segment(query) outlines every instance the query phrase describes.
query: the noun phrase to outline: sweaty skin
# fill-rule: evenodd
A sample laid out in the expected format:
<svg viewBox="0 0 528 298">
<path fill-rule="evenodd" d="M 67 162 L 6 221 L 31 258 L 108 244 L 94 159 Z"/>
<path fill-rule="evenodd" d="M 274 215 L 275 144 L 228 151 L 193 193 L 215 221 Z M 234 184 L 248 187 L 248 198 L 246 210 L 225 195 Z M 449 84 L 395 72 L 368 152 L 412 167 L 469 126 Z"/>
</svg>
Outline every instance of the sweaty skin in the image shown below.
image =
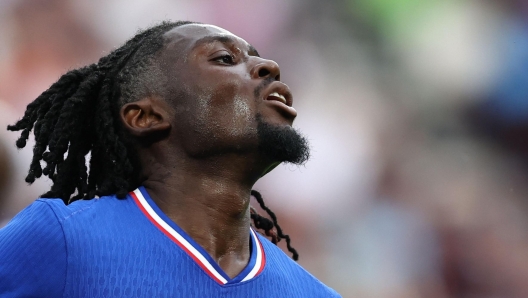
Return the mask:
<svg viewBox="0 0 528 298">
<path fill-rule="evenodd" d="M 121 119 L 126 130 L 139 140 L 154 136 L 158 138 L 156 142 L 138 142 L 137 148 L 142 167 L 142 183 L 161 210 L 204 248 L 230 277 L 234 277 L 244 269 L 250 258 L 250 217 L 249 208 L 250 192 L 255 182 L 271 167 L 281 162 L 263 156 L 258 150 L 257 115 L 265 122 L 272 125 L 291 127 L 296 114 L 291 105 L 291 95 L 287 86 L 280 82 L 280 71 L 277 63 L 259 57 L 255 49 L 244 40 L 223 29 L 212 25 L 190 24 L 172 29 L 164 35 L 168 43 L 157 59 L 160 67 L 167 80 L 164 92 L 156 92 L 136 102 L 125 104 L 121 109 Z M 288 104 L 265 99 L 273 91 L 280 91 L 288 99 Z"/>
</svg>

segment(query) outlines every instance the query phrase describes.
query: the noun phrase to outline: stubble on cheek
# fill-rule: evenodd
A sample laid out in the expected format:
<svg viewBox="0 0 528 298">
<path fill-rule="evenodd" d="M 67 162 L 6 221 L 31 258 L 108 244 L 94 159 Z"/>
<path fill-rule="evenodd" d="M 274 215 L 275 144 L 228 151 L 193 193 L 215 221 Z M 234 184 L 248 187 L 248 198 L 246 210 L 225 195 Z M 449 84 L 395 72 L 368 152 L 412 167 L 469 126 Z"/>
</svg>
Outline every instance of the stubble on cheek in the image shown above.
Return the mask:
<svg viewBox="0 0 528 298">
<path fill-rule="evenodd" d="M 208 101 L 209 107 L 209 112 L 208 116 L 212 118 L 208 119 L 214 124 L 214 129 L 225 138 L 235 141 L 241 137 L 246 137 L 252 134 L 256 136 L 257 127 L 255 118 L 253 114 L 253 109 L 251 100 L 244 96 L 243 88 L 239 82 L 229 82 L 207 95 L 211 96 Z"/>
<path fill-rule="evenodd" d="M 244 98 L 240 95 L 236 95 L 233 101 L 232 112 L 233 118 L 232 116 L 231 127 L 232 127 L 231 131 L 233 136 L 250 135 L 256 135 L 257 130 L 256 125 L 251 125 L 256 122 L 252 112 L 251 108 L 248 103 L 248 99 Z"/>
<path fill-rule="evenodd" d="M 195 104 L 195 115 L 194 115 L 196 123 L 194 130 L 207 138 L 212 138 L 216 139 L 217 137 L 214 133 L 214 131 L 211 126 L 217 124 L 211 121 L 214 114 L 212 105 L 214 90 L 204 90 L 196 96 L 194 104 Z"/>
<path fill-rule="evenodd" d="M 188 100 L 186 105 L 179 108 L 177 114 L 189 124 L 189 128 L 186 133 L 189 139 L 194 139 L 193 143 L 207 151 L 214 150 L 246 150 L 258 146 L 257 125 L 256 118 L 253 114 L 255 105 L 250 98 L 243 96 L 237 84 L 222 85 L 221 88 L 202 88 L 197 92 L 196 88 L 189 88 L 185 91 Z"/>
<path fill-rule="evenodd" d="M 211 104 L 213 91 L 208 89 L 203 89 L 196 93 L 196 89 L 186 85 L 180 86 L 178 94 L 173 94 L 173 98 L 175 98 L 174 109 L 175 120 L 178 124 L 177 126 L 181 128 L 180 133 L 184 135 L 187 140 L 194 140 L 194 143 L 204 142 L 206 140 L 213 140 L 217 137 L 214 133 L 214 130 L 211 126 L 211 119 L 213 116 L 213 108 Z"/>
</svg>

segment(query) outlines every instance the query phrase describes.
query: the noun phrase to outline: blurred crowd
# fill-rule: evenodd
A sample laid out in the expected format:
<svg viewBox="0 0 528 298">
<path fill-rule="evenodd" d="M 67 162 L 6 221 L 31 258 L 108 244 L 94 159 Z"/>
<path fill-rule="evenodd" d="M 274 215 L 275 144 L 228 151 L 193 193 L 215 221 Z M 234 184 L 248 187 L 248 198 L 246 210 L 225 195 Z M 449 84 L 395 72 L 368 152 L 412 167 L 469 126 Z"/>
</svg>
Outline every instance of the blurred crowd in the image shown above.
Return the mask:
<svg viewBox="0 0 528 298">
<path fill-rule="evenodd" d="M 528 2 L 521 0 L 269 0 L 263 1 L 229 0 L 1 0 L 0 10 L 0 227 L 49 188 L 50 182 L 44 178 L 30 186 L 23 182 L 32 153 L 30 147 L 17 151 L 14 145 L 18 134 L 5 131 L 6 126 L 21 117 L 27 105 L 67 70 L 92 63 L 121 44 L 139 29 L 165 19 L 197 21 L 221 26 L 242 37 L 255 46 L 263 57 L 277 61 L 281 67 L 281 77 L 293 90 L 295 107 L 300 114 L 295 124 L 311 141 L 312 159 L 304 166 L 282 165 L 259 181 L 255 188 L 262 192 L 267 203 L 278 214 L 279 222 L 300 252 L 300 263 L 317 277 L 346 297 L 528 297 Z"/>
</svg>

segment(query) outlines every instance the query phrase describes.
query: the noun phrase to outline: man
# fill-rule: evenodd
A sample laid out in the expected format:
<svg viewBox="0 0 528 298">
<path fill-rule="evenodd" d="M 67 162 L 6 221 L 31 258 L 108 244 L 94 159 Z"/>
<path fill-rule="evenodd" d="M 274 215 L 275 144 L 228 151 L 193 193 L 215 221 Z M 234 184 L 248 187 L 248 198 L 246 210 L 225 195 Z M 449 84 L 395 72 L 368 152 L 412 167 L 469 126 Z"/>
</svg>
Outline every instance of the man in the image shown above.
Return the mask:
<svg viewBox="0 0 528 298">
<path fill-rule="evenodd" d="M 217 26 L 183 22 L 161 24 L 142 32 L 95 64 L 68 72 L 29 105 L 23 118 L 9 129 L 22 131 L 17 147 L 23 147 L 33 127 L 36 141 L 32 163 L 26 181 L 32 182 L 43 174 L 53 179 L 53 187 L 43 197 L 60 199 L 39 199 L 14 218 L 0 233 L 0 294 L 10 297 L 339 297 L 335 292 L 318 281 L 252 228 L 251 221 L 275 242 L 284 237 L 295 259 L 297 254 L 277 224 L 275 216 L 264 204 L 261 195 L 251 189 L 257 180 L 281 162 L 302 163 L 309 157 L 306 142 L 291 126 L 296 115 L 288 87 L 280 81 L 279 67 L 275 62 L 260 58 L 256 50 L 244 40 Z M 272 217 L 272 221 L 260 216 L 249 204 L 251 194 Z M 90 152 L 89 171 L 84 156 Z"/>
</svg>

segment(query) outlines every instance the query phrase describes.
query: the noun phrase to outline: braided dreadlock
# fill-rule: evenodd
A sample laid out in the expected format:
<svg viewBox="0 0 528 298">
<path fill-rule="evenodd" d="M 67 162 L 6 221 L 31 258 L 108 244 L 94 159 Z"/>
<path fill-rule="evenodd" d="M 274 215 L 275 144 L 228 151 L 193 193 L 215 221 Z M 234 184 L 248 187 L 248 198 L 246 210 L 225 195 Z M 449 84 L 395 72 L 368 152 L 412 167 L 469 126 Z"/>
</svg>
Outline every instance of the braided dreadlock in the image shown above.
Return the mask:
<svg viewBox="0 0 528 298">
<path fill-rule="evenodd" d="M 254 208 L 251 208 L 251 217 L 254 222 L 255 227 L 264 230 L 266 235 L 267 236 L 271 237 L 273 243 L 276 244 L 282 239 L 286 239 L 287 249 L 292 253 L 292 257 L 294 260 L 298 260 L 298 254 L 296 250 L 291 246 L 291 240 L 289 235 L 284 234 L 280 226 L 278 225 L 276 215 L 265 205 L 261 194 L 257 190 L 252 190 L 251 194 L 257 201 L 262 209 L 266 211 L 272 219 L 272 221 L 266 218 L 259 215 Z"/>
<path fill-rule="evenodd" d="M 48 176 L 53 182 L 52 188 L 41 197 L 61 198 L 67 204 L 80 199 L 89 199 L 114 194 L 119 198 L 125 198 L 128 192 L 138 187 L 140 183 L 136 173 L 140 173 L 140 165 L 134 151 L 128 149 L 129 140 L 120 127 L 118 112 L 122 105 L 138 100 L 150 90 L 156 82 L 149 80 L 155 55 L 164 47 L 163 34 L 173 28 L 192 23 L 185 21 L 165 22 L 140 32 L 122 46 L 103 57 L 96 63 L 77 69 L 72 70 L 63 75 L 49 88 L 28 105 L 23 118 L 13 125 L 9 125 L 7 129 L 13 131 L 22 131 L 15 145 L 19 148 L 25 148 L 30 132 L 34 129 L 35 143 L 32 159 L 26 181 L 31 184 L 43 175 Z M 259 204 L 270 216 L 272 220 L 261 216 L 251 207 L 251 218 L 255 227 L 262 230 L 275 244 L 282 239 L 286 239 L 288 249 L 293 255 L 294 260 L 298 260 L 298 254 L 290 245 L 289 235 L 284 235 L 273 212 L 265 206 L 261 195 L 255 191 L 251 191 Z M 89 169 L 86 165 L 86 156 L 90 152 Z M 46 165 L 43 169 L 40 161 L 44 161 Z"/>
</svg>

